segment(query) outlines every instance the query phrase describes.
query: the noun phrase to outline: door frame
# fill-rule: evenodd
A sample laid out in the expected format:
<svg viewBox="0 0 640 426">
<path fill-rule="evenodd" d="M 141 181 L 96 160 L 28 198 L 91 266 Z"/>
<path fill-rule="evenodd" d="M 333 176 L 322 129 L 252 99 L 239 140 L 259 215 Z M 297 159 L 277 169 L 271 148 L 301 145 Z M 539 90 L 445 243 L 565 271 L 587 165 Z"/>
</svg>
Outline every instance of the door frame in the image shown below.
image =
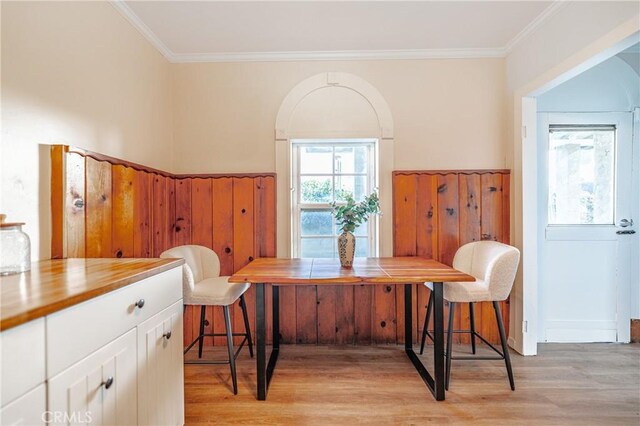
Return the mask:
<svg viewBox="0 0 640 426">
<path fill-rule="evenodd" d="M 510 316 L 510 328 L 509 345 L 525 356 L 537 355 L 538 334 L 537 330 L 538 318 L 538 222 L 537 213 L 538 209 L 537 120 L 537 97 L 637 43 L 640 37 L 636 20 L 629 20 L 591 44 L 575 55 L 563 61 L 548 72 L 514 90 L 513 101 L 514 112 L 513 117 L 514 189 L 512 221 L 515 226 L 514 243 L 522 249 L 522 266 L 518 274 L 512 295 L 515 300 L 511 305 Z M 634 167 L 634 181 L 639 180 L 638 167 Z M 638 296 L 633 290 L 631 295 Z M 634 142 L 638 139 L 634 133 Z M 635 253 L 640 252 L 636 246 Z M 636 278 L 639 272 L 635 270 Z"/>
</svg>

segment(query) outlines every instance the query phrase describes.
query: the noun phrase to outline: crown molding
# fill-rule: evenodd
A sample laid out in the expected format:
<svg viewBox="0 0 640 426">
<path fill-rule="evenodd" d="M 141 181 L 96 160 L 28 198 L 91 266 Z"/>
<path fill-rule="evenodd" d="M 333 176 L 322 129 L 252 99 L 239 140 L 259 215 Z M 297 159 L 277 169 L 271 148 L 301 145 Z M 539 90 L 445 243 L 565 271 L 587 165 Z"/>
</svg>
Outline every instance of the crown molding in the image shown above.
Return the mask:
<svg viewBox="0 0 640 426">
<path fill-rule="evenodd" d="M 504 57 L 505 53 L 504 49 L 482 48 L 473 48 L 471 49 L 430 49 L 396 50 L 354 51 L 320 51 L 298 52 L 263 52 L 229 53 L 178 54 L 174 54 L 171 61 L 179 63 L 210 62 L 246 62 L 269 61 L 298 61 L 363 60 L 391 60 L 434 59 L 490 58 Z"/>
<path fill-rule="evenodd" d="M 544 10 L 512 39 L 504 46 L 505 56 L 515 49 L 515 47 L 527 38 L 539 28 L 545 22 L 554 15 L 567 4 L 566 0 L 556 0 Z"/>
<path fill-rule="evenodd" d="M 504 58 L 517 46 L 566 4 L 566 0 L 556 0 L 549 6 L 503 47 L 495 48 L 469 48 L 435 49 L 385 50 L 318 51 L 282 52 L 256 52 L 177 54 L 171 51 L 156 35 L 129 7 L 124 0 L 110 0 L 109 3 L 135 28 L 171 63 L 241 62 L 319 61 L 362 60 L 404 60 L 439 59 L 496 58 Z"/>
<path fill-rule="evenodd" d="M 124 0 L 110 0 L 109 3 L 136 29 L 142 34 L 144 38 L 152 44 L 169 62 L 173 62 L 172 58 L 174 54 L 155 34 L 129 7 Z"/>
</svg>

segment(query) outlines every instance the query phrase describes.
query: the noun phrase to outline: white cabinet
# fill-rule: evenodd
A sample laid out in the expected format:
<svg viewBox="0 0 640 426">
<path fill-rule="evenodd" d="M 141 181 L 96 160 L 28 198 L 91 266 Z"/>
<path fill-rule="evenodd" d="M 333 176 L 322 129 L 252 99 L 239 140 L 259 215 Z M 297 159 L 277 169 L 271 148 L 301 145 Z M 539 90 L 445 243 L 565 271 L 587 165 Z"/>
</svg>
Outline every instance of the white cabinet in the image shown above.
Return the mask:
<svg viewBox="0 0 640 426">
<path fill-rule="evenodd" d="M 48 381 L 48 409 L 55 417 L 55 413 L 64 413 L 61 419 L 53 418 L 52 424 L 68 424 L 85 423 L 95 425 L 132 425 L 136 423 L 137 366 L 136 351 L 136 330 L 133 329 L 62 372 Z"/>
<path fill-rule="evenodd" d="M 183 335 L 182 272 L 179 265 L 155 275 L 135 281 L 126 286 L 7 330 L 0 333 L 0 425 L 33 424 L 150 425 L 176 425 L 184 423 L 183 356 L 182 351 Z M 82 285 L 79 277 L 76 285 Z"/>
<path fill-rule="evenodd" d="M 138 425 L 176 425 L 183 424 L 184 419 L 183 360 L 183 322 L 182 315 L 183 307 L 180 301 L 139 325 L 137 329 L 138 371 Z"/>
<path fill-rule="evenodd" d="M 41 384 L 31 391 L 27 393 L 0 409 L 0 425 L 8 426 L 21 425 L 28 426 L 43 425 L 50 420 L 46 411 L 46 393 L 45 384 Z"/>
<path fill-rule="evenodd" d="M 45 381 L 45 318 L 40 318 L 4 331 L 0 335 L 0 374 L 1 378 L 0 393 L 0 406 L 5 406 L 36 387 Z"/>
</svg>

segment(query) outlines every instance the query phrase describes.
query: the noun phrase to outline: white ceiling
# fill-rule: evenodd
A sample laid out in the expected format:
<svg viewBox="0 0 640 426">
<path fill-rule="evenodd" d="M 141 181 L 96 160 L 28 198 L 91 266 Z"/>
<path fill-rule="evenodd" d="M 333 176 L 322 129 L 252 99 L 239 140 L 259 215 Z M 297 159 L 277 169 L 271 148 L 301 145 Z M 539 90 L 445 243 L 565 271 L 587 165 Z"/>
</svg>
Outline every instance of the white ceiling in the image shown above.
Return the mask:
<svg viewBox="0 0 640 426">
<path fill-rule="evenodd" d="M 430 1 L 424 2 L 378 1 L 373 2 L 351 1 L 220 2 L 210 1 L 114 1 L 114 5 L 172 62 L 252 60 L 313 59 L 347 59 L 504 56 L 513 45 L 536 28 L 538 24 L 555 12 L 562 3 L 546 1 Z"/>
</svg>

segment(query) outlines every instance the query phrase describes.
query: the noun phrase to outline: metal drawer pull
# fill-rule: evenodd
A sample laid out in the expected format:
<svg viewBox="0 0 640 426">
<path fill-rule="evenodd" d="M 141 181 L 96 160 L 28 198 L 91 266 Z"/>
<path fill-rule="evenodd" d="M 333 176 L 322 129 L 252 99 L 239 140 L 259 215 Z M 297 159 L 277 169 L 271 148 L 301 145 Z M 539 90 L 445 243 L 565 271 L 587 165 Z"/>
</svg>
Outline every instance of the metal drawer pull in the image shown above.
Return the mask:
<svg viewBox="0 0 640 426">
<path fill-rule="evenodd" d="M 168 341 L 171 337 L 172 333 L 173 332 L 169 331 L 163 334 L 164 339 L 165 337 Z"/>
<path fill-rule="evenodd" d="M 144 306 L 145 302 L 145 300 L 143 299 L 141 299 L 134 303 L 135 308 L 136 307 L 141 308 Z"/>
<path fill-rule="evenodd" d="M 102 382 L 101 385 L 102 387 L 103 385 L 105 389 L 109 389 L 112 385 L 114 381 L 114 378 L 110 376 L 110 377 L 107 378 L 107 380 Z"/>
</svg>

